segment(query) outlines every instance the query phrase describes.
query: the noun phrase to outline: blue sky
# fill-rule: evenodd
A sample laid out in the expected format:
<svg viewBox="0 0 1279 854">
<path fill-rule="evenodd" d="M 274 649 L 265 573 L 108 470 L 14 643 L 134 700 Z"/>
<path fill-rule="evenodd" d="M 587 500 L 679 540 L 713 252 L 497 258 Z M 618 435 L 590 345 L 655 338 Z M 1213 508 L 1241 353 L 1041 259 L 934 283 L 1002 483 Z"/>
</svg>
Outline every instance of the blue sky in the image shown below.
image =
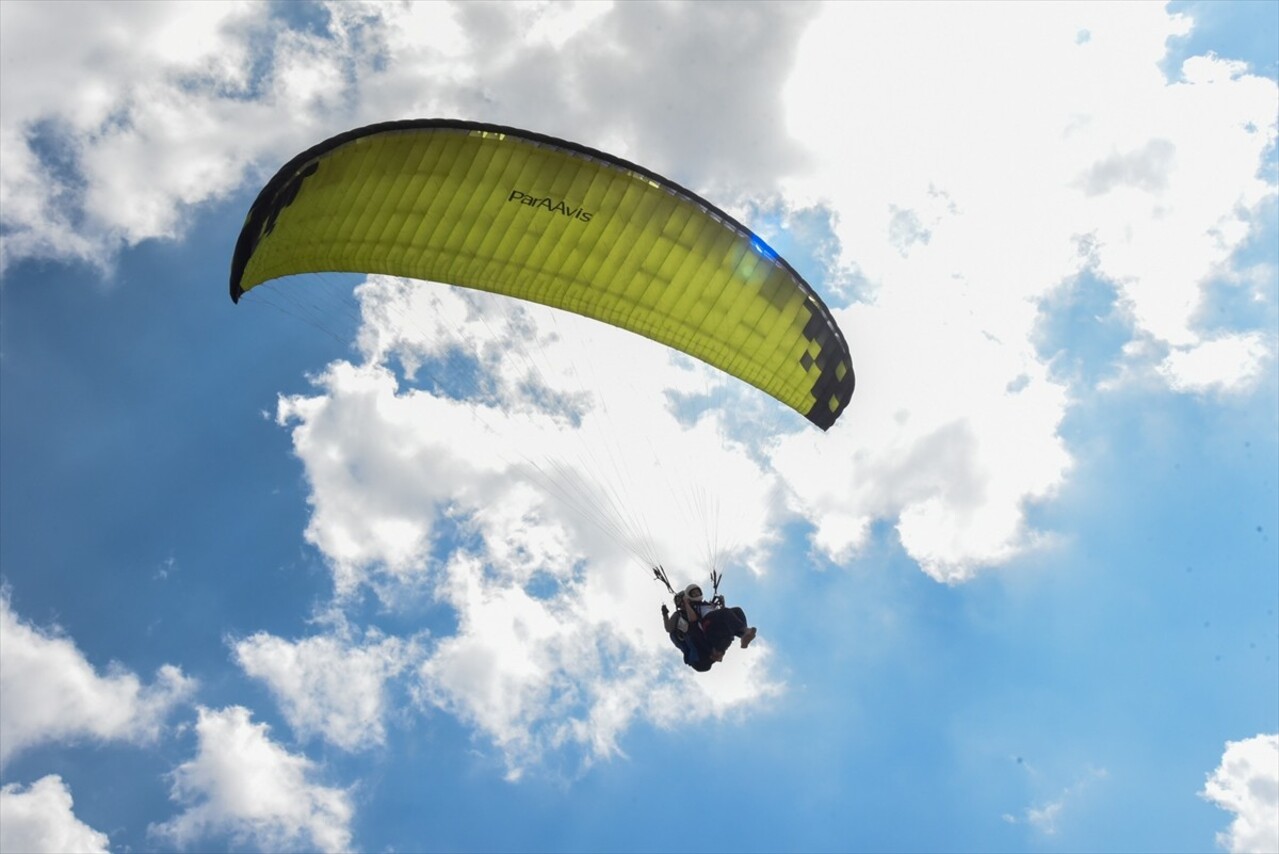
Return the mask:
<svg viewBox="0 0 1279 854">
<path fill-rule="evenodd" d="M 0 639 L 0 848 L 6 850 L 731 851 L 1248 851 L 1279 845 L 1279 216 L 1276 198 L 1279 3 L 1169 4 L 724 5 L 84 5 L 75 21 L 41 4 L 0 4 L 0 265 Z M 231 249 L 256 190 L 291 155 L 330 135 L 378 120 L 446 115 L 530 128 L 626 156 L 703 194 L 751 225 L 815 285 L 835 311 L 858 366 L 858 393 L 836 428 L 822 435 L 754 392 L 668 353 L 603 329 L 422 284 L 328 276 L 273 284 L 233 306 L 226 294 Z M 566 466 L 589 488 L 618 489 L 655 532 L 653 548 L 679 581 L 706 578 L 698 556 L 712 534 L 729 549 L 725 594 L 759 626 L 761 640 L 704 678 L 683 667 L 658 628 L 659 591 L 622 543 L 546 496 L 574 479 L 523 478 L 517 457 Z M 552 422 L 544 395 L 503 412 L 478 406 L 481 389 L 516 388 L 534 361 L 539 379 L 582 407 L 578 422 Z M 718 503 L 718 518 L 683 512 L 693 493 Z M 570 454 L 618 454 L 629 476 Z"/>
</svg>

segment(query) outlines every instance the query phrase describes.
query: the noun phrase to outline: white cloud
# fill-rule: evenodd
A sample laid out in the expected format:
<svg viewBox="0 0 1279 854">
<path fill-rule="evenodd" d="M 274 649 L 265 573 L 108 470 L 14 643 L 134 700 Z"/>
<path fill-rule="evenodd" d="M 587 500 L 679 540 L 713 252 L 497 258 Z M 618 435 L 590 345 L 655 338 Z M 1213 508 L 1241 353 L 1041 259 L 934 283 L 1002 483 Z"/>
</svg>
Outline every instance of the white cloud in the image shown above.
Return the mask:
<svg viewBox="0 0 1279 854">
<path fill-rule="evenodd" d="M 1208 334 L 1195 325 L 1206 291 L 1259 222 L 1258 212 L 1276 188 L 1257 172 L 1276 135 L 1275 84 L 1224 60 L 1200 57 L 1186 63 L 1182 82 L 1169 85 L 1157 68 L 1169 36 L 1185 32 L 1190 22 L 1156 5 L 1080 5 L 952 4 L 932 10 L 925 24 L 908 4 L 831 4 L 805 33 L 787 92 L 787 126 L 810 151 L 810 168 L 783 181 L 791 203 L 826 205 L 843 247 L 842 263 L 863 280 L 862 301 L 836 314 L 852 348 L 860 384 L 851 406 L 828 437 L 789 436 L 773 459 L 792 490 L 796 509 L 817 526 L 816 543 L 836 561 L 854 555 L 876 519 L 895 520 L 905 550 L 938 580 L 960 580 L 1045 542 L 1045 535 L 1027 528 L 1026 507 L 1051 496 L 1070 471 L 1070 457 L 1058 431 L 1070 403 L 1066 388 L 1050 376 L 1033 343 L 1039 306 L 1059 284 L 1086 273 L 1115 283 L 1135 337 L 1161 346 L 1125 348 L 1125 359 L 1146 359 L 1175 350 L 1159 370 L 1175 390 L 1244 389 L 1256 379 L 1274 347 L 1274 336 Z"/>
<path fill-rule="evenodd" d="M 1227 742 L 1220 765 L 1210 775 L 1200 795 L 1235 816 L 1228 829 L 1217 834 L 1217 845 L 1234 854 L 1260 854 L 1279 850 L 1279 734 L 1260 734 L 1249 739 Z"/>
<path fill-rule="evenodd" d="M 1168 384 L 1179 391 L 1231 393 L 1245 391 L 1254 387 L 1262 375 L 1262 370 L 1271 357 L 1265 338 L 1257 333 L 1226 335 L 1216 339 L 1203 341 L 1190 347 L 1174 350 L 1159 366 L 1159 371 L 1166 377 Z"/>
<path fill-rule="evenodd" d="M 650 590 L 624 567 L 614 567 L 611 579 L 601 570 L 563 595 L 541 600 L 508 579 L 492 581 L 493 565 L 461 553 L 449 563 L 442 596 L 460 615 L 457 635 L 441 640 L 421 669 L 422 701 L 453 713 L 488 736 L 502 752 L 513 780 L 528 767 L 543 760 L 548 751 L 576 745 L 585 764 L 623 754 L 619 738 L 631 724 L 644 719 L 663 727 L 739 713 L 782 688 L 768 673 L 769 653 L 766 642 L 758 640 L 749 651 L 731 650 L 723 663 L 704 675 L 689 672 L 658 628 L 660 619 Z M 627 587 L 624 599 L 609 595 L 603 588 Z"/>
<path fill-rule="evenodd" d="M 293 731 L 301 738 L 319 736 L 346 750 L 357 750 L 385 743 L 384 717 L 387 711 L 387 683 L 420 654 L 415 643 L 369 631 L 363 640 L 352 638 L 350 630 L 342 627 L 337 631 L 292 642 L 260 631 L 233 644 L 237 661 L 247 674 L 266 682 Z"/>
<path fill-rule="evenodd" d="M 273 851 L 292 850 L 348 851 L 352 846 L 350 825 L 354 811 L 348 791 L 326 787 L 314 782 L 317 766 L 303 755 L 289 753 L 270 739 L 267 725 L 252 723 L 250 711 L 235 705 L 219 711 L 200 707 L 195 730 L 199 742 L 196 756 L 172 772 L 172 798 L 187 808 L 173 819 L 150 828 L 153 836 L 182 848 L 195 846 L 212 836 L 226 834 L 237 845 Z"/>
<path fill-rule="evenodd" d="M 791 206 L 821 203 L 831 211 L 843 246 L 842 268 L 830 272 L 834 284 L 854 269 L 873 293 L 841 314 L 860 374 L 859 395 L 820 455 L 784 444 L 778 459 L 795 511 L 815 517 L 818 546 L 838 561 L 853 555 L 875 520 L 895 521 L 906 549 L 936 578 L 956 581 L 1044 542 L 1025 525 L 1026 505 L 1051 495 L 1070 470 L 1057 430 L 1068 406 L 1066 391 L 1047 377 L 1030 340 L 1044 294 L 1085 271 L 1114 283 L 1135 336 L 1156 346 L 1124 347 L 1124 357 L 1180 391 L 1246 390 L 1273 359 L 1274 335 L 1204 332 L 1196 325 L 1210 280 L 1229 272 L 1232 254 L 1255 229 L 1255 211 L 1276 193 L 1257 168 L 1276 135 L 1275 84 L 1224 58 L 1191 57 L 1171 85 L 1158 70 L 1169 36 L 1186 34 L 1192 21 L 1156 5 L 951 5 L 924 19 L 894 4 L 750 4 L 727 13 L 716 4 L 328 4 L 325 25 L 294 29 L 267 5 L 86 6 L 81 29 L 33 4 L 5 4 L 4 51 L 40 71 L 1 83 L 5 259 L 39 254 L 107 262 L 120 244 L 178 233 L 189 206 L 220 196 L 328 134 L 364 123 L 413 115 L 453 115 L 531 127 L 635 158 L 735 209 L 779 193 Z M 318 507 L 312 531 L 342 566 L 380 560 L 406 578 L 432 527 L 416 515 L 381 514 L 378 531 L 331 502 Z M 456 414 L 420 401 L 413 406 L 447 430 L 466 429 Z M 396 547 L 393 554 L 371 555 L 364 544 L 371 537 Z M 56 26 L 56 50 L 34 49 Z M 373 389 L 377 377 L 334 376 Z M 434 506 L 444 492 L 416 496 Z"/>
<path fill-rule="evenodd" d="M 114 663 L 100 676 L 71 639 L 22 621 L 12 609 L 8 592 L 0 593 L 0 763 L 27 749 L 41 744 L 89 739 L 147 743 L 157 739 L 172 708 L 192 693 L 196 684 L 171 664 L 160 668 L 153 683 L 145 686 L 135 674 Z"/>
<path fill-rule="evenodd" d="M 73 800 L 69 789 L 59 775 L 47 775 L 24 789 L 16 784 L 9 784 L 0 789 L 0 851 L 28 854 L 89 854 L 109 851 L 109 837 L 78 820 L 73 811 Z"/>
<path fill-rule="evenodd" d="M 710 416 L 687 428 L 668 410 L 666 392 L 704 393 L 725 381 L 698 363 L 673 360 L 668 350 L 629 333 L 544 308 L 440 286 L 378 278 L 360 290 L 367 318 L 359 336 L 366 363 L 335 362 L 317 380 L 318 395 L 281 398 L 276 416 L 292 429 L 295 451 L 306 465 L 314 511 L 306 536 L 333 561 L 340 595 L 381 577 L 426 580 L 428 550 L 440 524 L 470 524 L 492 533 L 489 547 L 505 561 L 560 577 L 581 557 L 638 552 L 642 561 L 677 555 L 681 561 L 723 560 L 728 552 L 755 564 L 773 539 L 767 521 L 774 482 Z M 467 382 L 476 382 L 475 400 L 460 400 L 418 388 L 403 388 L 389 365 L 402 362 L 417 384 L 451 381 L 445 355 L 470 363 Z"/>
<path fill-rule="evenodd" d="M 1181 82 L 1169 84 L 1158 70 L 1168 36 L 1185 32 L 1190 22 L 1157 6 L 1009 6 L 1001 4 L 950 6 L 922 26 L 908 8 L 868 4 L 833 4 L 808 31 L 789 90 L 789 126 L 813 150 L 814 167 L 793 185 L 797 194 L 826 199 L 837 210 L 846 258 L 883 289 L 934 291 L 959 278 L 997 301 L 972 304 L 991 322 L 1012 321 L 989 312 L 1040 294 L 1076 272 L 1084 261 L 1069 250 L 1081 234 L 1095 238 L 1097 273 L 1118 284 L 1139 329 L 1178 347 L 1196 341 L 1193 319 L 1208 281 L 1255 226 L 1254 212 L 1276 189 L 1259 171 L 1263 155 L 1276 136 L 1275 82 L 1245 74 L 1242 65 L 1209 56 L 1187 60 Z M 934 193 L 944 193 L 954 210 L 934 225 L 927 252 L 901 257 L 883 236 L 897 211 L 912 210 Z M 833 104 L 825 79 L 860 80 L 873 73 L 892 86 L 845 85 Z M 1083 45 L 1073 39 L 1082 26 L 1092 35 Z M 957 30 L 981 35 L 955 40 Z M 1007 331 L 1025 334 L 1021 323 Z"/>
<path fill-rule="evenodd" d="M 1087 773 L 1053 797 L 1025 808 L 1022 819 L 1009 814 L 1001 816 L 1005 822 L 1011 824 L 1019 824 L 1023 822 L 1045 836 L 1055 836 L 1060 829 L 1063 818 L 1070 810 L 1075 808 L 1087 789 L 1097 781 L 1108 778 L 1108 772 L 1104 769 L 1090 769 Z"/>
<path fill-rule="evenodd" d="M 458 633 L 435 640 L 419 670 L 421 702 L 453 712 L 491 738 L 515 776 L 549 750 L 574 749 L 587 761 L 620 754 L 619 736 L 634 720 L 646 718 L 667 726 L 691 716 L 726 715 L 777 688 L 766 670 L 766 641 L 726 662 L 712 680 L 680 681 L 698 703 L 658 702 L 660 685 L 685 668 L 659 628 L 657 606 L 663 598 L 648 570 L 650 560 L 665 560 L 676 580 L 699 577 L 730 559 L 761 571 L 776 533 L 769 519 L 776 484 L 712 416 L 682 425 L 665 403 L 667 390 L 714 395 L 722 378 L 643 339 L 575 317 L 449 288 L 377 278 L 359 290 L 366 317 L 359 338 L 367 363 L 334 363 L 317 380 L 317 394 L 280 400 L 279 419 L 293 429 L 295 450 L 306 466 L 315 509 L 307 536 L 330 558 L 341 597 L 370 584 L 393 605 L 388 583 L 426 588 L 458 614 Z M 479 400 L 464 401 L 406 386 L 387 365 L 402 364 L 414 385 L 449 384 L 457 360 L 470 364 Z"/>
<path fill-rule="evenodd" d="M 241 100 L 248 92 L 249 36 L 262 9 L 251 4 L 209 2 L 179 6 L 77 3 L 73 15 L 54 15 L 36 3 L 7 3 L 1 11 L 0 44 L 7 62 L 24 70 L 0 81 L 0 147 L 4 152 L 0 196 L 6 234 L 0 269 L 13 259 L 30 256 L 80 259 L 105 266 L 120 244 L 176 235 L 183 207 L 232 189 L 257 145 L 233 144 L 239 132 L 224 123 L 239 111 L 246 119 L 253 109 Z"/>
<path fill-rule="evenodd" d="M 610 2 L 594 2 L 590 0 L 572 0 L 562 3 L 549 0 L 516 0 L 517 4 L 531 21 L 526 33 L 529 41 L 542 41 L 555 48 L 562 48 L 568 41 L 589 28 L 599 17 L 610 12 L 614 4 Z"/>
<path fill-rule="evenodd" d="M 733 444 L 713 416 L 688 429 L 659 405 L 669 394 L 734 396 L 733 386 L 627 338 L 565 318 L 510 314 L 421 287 L 406 297 L 385 283 L 366 293 L 362 364 L 337 362 L 319 376 L 316 394 L 281 399 L 277 412 L 307 469 L 314 511 L 306 535 L 331 561 L 340 598 L 364 586 L 434 586 L 462 613 L 488 602 L 502 609 L 498 625 L 440 641 L 425 672 L 431 700 L 470 715 L 503 744 L 536 717 L 528 697 L 571 697 L 580 720 L 608 719 L 593 671 L 566 668 L 567 652 L 542 660 L 500 659 L 483 686 L 448 663 L 494 653 L 495 640 L 523 625 L 555 651 L 580 642 L 647 656 L 651 617 L 622 609 L 584 640 L 565 627 L 569 591 L 598 589 L 609 603 L 639 596 L 627 555 L 676 557 L 681 573 L 726 551 L 760 571 L 781 522 L 778 495 L 815 526 L 815 545 L 836 561 L 852 560 L 878 520 L 895 524 L 904 548 L 935 579 L 958 582 L 1050 540 L 1027 525 L 1028 506 L 1051 497 L 1071 470 L 1060 431 L 1069 391 L 1050 376 L 1031 340 L 1044 295 L 1085 270 L 1114 284 L 1139 345 L 1123 351 L 1178 390 L 1243 389 L 1272 361 L 1273 335 L 1206 334 L 1196 325 L 1208 281 L 1226 271 L 1274 187 L 1256 174 L 1262 152 L 1275 140 L 1275 85 L 1215 56 L 1189 59 L 1172 85 L 1158 72 L 1168 39 L 1191 25 L 1159 5 L 941 5 L 923 20 L 908 6 L 889 4 L 749 4 L 727 11 L 718 4 L 328 4 L 324 25 L 293 29 L 267 5 L 86 6 L 81 29 L 39 5 L 1 4 L 3 51 L 35 71 L 2 81 L 0 193 L 7 231 L 1 263 L 34 255 L 108 262 L 121 245 L 179 233 L 189 207 L 258 180 L 293 153 L 336 131 L 391 117 L 453 115 L 534 128 L 634 158 L 736 210 L 779 198 L 783 210 L 818 204 L 830 212 L 844 250 L 826 291 L 857 279 L 860 301 L 838 311 L 859 371 L 858 396 L 833 432 L 760 437 L 750 449 Z M 450 347 L 474 361 L 488 385 L 467 402 L 404 387 L 391 365 L 436 361 Z M 432 563 L 430 548 L 458 531 L 479 536 L 473 562 Z M 703 536 L 718 497 L 726 529 L 718 544 Z M 623 377 L 635 386 L 601 404 L 595 392 Z M 553 403 L 522 384 L 578 390 Z M 563 345 L 585 339 L 607 343 L 584 357 Z M 526 353 L 502 352 L 501 342 L 535 336 Z M 479 705 L 493 691 L 505 699 L 499 709 Z M 648 531 L 629 511 L 650 508 Z"/>
<path fill-rule="evenodd" d="M 809 14 L 806 4 L 752 5 L 732 13 L 733 40 L 717 38 L 726 13 L 717 7 L 646 4 L 321 4 L 322 26 L 290 24 L 292 9 L 251 3 L 209 2 L 176 4 L 78 4 L 75 16 L 60 15 L 37 3 L 6 3 L 1 7 L 0 46 L 8 62 L 25 70 L 0 82 L 1 205 L 6 232 L 0 268 L 26 256 L 77 259 L 108 268 L 121 247 L 182 234 L 190 206 L 223 196 L 325 137 L 363 124 L 397 118 L 455 116 L 530 127 L 636 155 L 655 167 L 680 167 L 681 177 L 728 185 L 773 174 L 795 154 L 779 129 L 753 121 L 758 103 L 780 101 L 779 85 L 794 48 L 793 36 Z M 706 110 L 704 92 L 713 92 L 717 110 Z M 648 48 L 659 37 L 663 51 Z"/>
<path fill-rule="evenodd" d="M 1016 344 L 997 337 L 968 303 L 975 290 L 959 281 L 939 293 L 884 292 L 875 306 L 857 305 L 836 315 L 852 341 L 860 382 L 849 410 L 828 434 L 797 433 L 781 438 L 771 462 L 791 489 L 794 508 L 816 526 L 815 543 L 836 561 L 848 561 L 864 543 L 874 520 L 895 518 L 902 545 L 927 573 L 941 581 L 962 581 L 984 566 L 998 564 L 1043 540 L 1025 526 L 1026 503 L 1050 497 L 1069 471 L 1071 460 L 1057 432 L 1068 403 L 1065 389 L 1051 380 L 1026 340 Z M 915 327 L 893 319 L 914 316 Z"/>
</svg>

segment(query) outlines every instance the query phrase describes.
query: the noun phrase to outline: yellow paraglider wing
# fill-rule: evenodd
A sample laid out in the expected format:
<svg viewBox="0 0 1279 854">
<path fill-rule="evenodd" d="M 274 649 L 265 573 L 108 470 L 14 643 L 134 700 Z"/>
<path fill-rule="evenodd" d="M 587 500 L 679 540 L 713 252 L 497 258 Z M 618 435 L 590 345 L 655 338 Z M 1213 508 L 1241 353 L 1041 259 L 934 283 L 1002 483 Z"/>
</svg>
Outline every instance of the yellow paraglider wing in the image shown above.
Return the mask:
<svg viewBox="0 0 1279 854">
<path fill-rule="evenodd" d="M 848 404 L 855 384 L 848 346 L 824 303 L 795 271 L 744 226 L 700 197 L 641 167 L 585 147 L 517 129 L 452 120 L 419 120 L 380 124 L 343 133 L 295 157 L 264 187 L 249 213 L 235 250 L 230 283 L 234 301 L 260 283 L 288 275 L 321 272 L 382 273 L 468 287 L 546 304 L 630 330 L 698 358 L 761 389 L 827 430 Z"/>
</svg>

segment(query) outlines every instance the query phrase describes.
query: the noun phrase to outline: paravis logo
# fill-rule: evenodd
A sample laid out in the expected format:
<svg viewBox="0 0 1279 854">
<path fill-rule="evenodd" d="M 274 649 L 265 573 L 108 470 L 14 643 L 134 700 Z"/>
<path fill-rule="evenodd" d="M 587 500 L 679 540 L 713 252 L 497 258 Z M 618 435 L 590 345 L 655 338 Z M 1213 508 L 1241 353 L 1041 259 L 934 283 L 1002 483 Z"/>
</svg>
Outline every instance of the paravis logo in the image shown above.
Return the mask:
<svg viewBox="0 0 1279 854">
<path fill-rule="evenodd" d="M 540 197 L 517 190 L 512 190 L 509 195 L 507 201 L 514 202 L 527 206 L 542 209 L 584 222 L 590 222 L 594 214 L 581 207 L 571 207 L 563 200 L 557 200 L 551 197 Z"/>
</svg>

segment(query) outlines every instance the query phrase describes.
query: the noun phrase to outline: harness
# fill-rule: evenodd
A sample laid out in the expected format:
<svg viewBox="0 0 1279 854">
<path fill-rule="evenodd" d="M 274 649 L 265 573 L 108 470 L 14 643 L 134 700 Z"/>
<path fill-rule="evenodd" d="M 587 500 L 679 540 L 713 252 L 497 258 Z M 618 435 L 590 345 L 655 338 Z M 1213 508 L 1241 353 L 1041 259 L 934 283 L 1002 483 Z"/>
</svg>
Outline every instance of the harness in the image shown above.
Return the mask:
<svg viewBox="0 0 1279 854">
<path fill-rule="evenodd" d="M 653 568 L 655 580 L 662 582 L 674 598 L 677 609 L 672 639 L 678 646 L 682 646 L 690 627 L 683 605 L 683 593 L 674 590 L 663 567 L 659 564 Z M 723 575 L 712 569 L 711 576 L 713 587 L 713 595 L 707 602 L 711 607 L 697 622 L 698 629 L 703 632 L 707 630 L 709 619 L 714 612 L 724 607 L 725 601 L 723 596 L 717 592 Z"/>
</svg>

